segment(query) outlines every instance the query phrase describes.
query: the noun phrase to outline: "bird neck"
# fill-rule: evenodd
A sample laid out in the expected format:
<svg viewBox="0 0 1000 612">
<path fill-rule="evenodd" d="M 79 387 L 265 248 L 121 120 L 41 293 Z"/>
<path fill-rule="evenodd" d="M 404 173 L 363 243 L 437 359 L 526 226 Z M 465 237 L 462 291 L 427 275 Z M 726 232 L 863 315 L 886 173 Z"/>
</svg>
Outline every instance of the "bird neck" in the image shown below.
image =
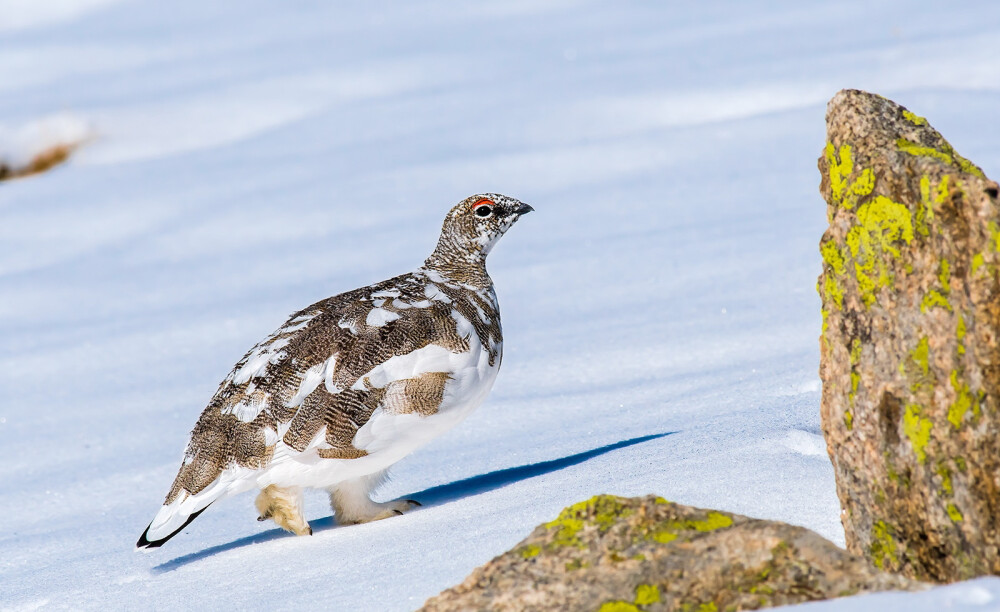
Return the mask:
<svg viewBox="0 0 1000 612">
<path fill-rule="evenodd" d="M 434 271 L 451 280 L 470 285 L 485 288 L 491 286 L 491 280 L 485 266 L 485 254 L 480 250 L 468 247 L 463 248 L 443 236 L 430 256 L 425 260 L 424 267 Z"/>
</svg>

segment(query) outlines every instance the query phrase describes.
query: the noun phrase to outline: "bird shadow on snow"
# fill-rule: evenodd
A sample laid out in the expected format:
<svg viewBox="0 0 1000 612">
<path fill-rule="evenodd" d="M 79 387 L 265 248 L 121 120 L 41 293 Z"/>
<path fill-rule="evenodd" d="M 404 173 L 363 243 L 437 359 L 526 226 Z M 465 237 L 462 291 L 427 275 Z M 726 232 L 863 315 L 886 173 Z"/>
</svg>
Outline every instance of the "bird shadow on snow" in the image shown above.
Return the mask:
<svg viewBox="0 0 1000 612">
<path fill-rule="evenodd" d="M 424 507 L 439 505 L 487 492 L 511 484 L 573 466 L 612 451 L 671 435 L 678 432 L 667 432 L 633 438 L 557 459 L 498 470 L 433 487 L 402 497 L 417 499 Z M 286 537 L 296 537 L 280 529 L 270 530 L 182 556 L 153 567 L 151 571 L 155 574 L 165 573 L 219 553 Z M 337 527 L 333 515 L 309 522 L 315 532 Z"/>
</svg>

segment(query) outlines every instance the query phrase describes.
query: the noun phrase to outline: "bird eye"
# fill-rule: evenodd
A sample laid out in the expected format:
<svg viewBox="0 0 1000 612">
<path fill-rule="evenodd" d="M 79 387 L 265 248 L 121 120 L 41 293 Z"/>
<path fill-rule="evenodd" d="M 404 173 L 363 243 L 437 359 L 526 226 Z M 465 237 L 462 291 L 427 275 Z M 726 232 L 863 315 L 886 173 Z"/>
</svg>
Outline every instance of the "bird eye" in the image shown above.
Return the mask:
<svg viewBox="0 0 1000 612">
<path fill-rule="evenodd" d="M 473 207 L 473 211 L 476 216 L 483 218 L 490 216 L 493 211 L 493 202 L 484 199 L 476 203 Z"/>
</svg>

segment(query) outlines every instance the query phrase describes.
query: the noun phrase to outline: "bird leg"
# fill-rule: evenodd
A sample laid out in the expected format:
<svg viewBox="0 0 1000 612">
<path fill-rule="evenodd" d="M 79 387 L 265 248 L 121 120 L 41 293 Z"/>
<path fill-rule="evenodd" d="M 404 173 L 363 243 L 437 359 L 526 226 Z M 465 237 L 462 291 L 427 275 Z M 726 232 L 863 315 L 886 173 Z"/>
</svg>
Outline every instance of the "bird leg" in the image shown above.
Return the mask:
<svg viewBox="0 0 1000 612">
<path fill-rule="evenodd" d="M 331 506 L 335 514 L 337 523 L 341 525 L 357 524 L 379 520 L 402 514 L 416 506 L 420 506 L 419 502 L 412 500 L 397 500 L 381 503 L 372 501 L 369 494 L 384 480 L 385 472 L 380 473 L 342 482 L 329 490 Z"/>
<path fill-rule="evenodd" d="M 302 497 L 301 489 L 297 487 L 281 488 L 274 485 L 270 485 L 263 489 L 256 499 L 255 504 L 260 514 L 258 521 L 272 519 L 280 527 L 297 535 L 312 535 L 312 530 L 301 513 Z"/>
</svg>

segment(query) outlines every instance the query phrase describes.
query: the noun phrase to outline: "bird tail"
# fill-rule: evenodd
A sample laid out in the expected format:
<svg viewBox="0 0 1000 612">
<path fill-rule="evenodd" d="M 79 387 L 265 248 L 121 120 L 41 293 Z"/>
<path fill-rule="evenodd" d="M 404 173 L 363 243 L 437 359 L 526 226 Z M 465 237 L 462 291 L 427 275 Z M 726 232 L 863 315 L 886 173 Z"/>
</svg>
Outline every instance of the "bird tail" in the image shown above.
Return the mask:
<svg viewBox="0 0 1000 612">
<path fill-rule="evenodd" d="M 136 551 L 149 552 L 161 546 L 182 530 L 202 513 L 208 506 L 202 508 L 189 514 L 177 514 L 170 512 L 171 508 L 164 505 L 140 537 L 136 544 Z"/>
<path fill-rule="evenodd" d="M 147 552 L 159 547 L 178 533 L 200 515 L 209 505 L 231 493 L 230 483 L 220 477 L 205 489 L 196 494 L 191 494 L 182 489 L 177 497 L 161 507 L 139 539 L 136 544 L 136 550 Z"/>
</svg>

